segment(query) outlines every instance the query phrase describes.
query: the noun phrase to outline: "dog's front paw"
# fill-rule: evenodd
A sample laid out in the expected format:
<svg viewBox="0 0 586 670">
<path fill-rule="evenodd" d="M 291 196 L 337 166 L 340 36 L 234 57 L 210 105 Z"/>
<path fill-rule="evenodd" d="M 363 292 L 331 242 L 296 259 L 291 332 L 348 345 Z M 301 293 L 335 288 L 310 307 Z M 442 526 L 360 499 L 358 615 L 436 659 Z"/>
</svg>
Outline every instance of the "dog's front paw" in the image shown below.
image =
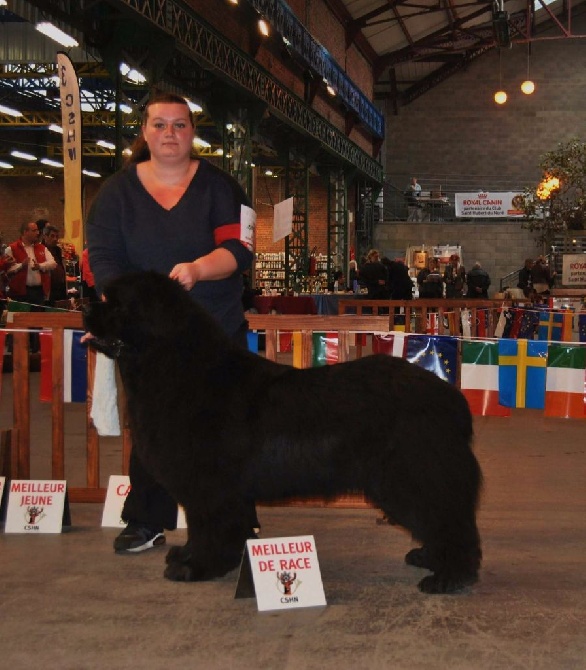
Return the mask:
<svg viewBox="0 0 586 670">
<path fill-rule="evenodd" d="M 165 559 L 167 564 L 176 563 L 186 563 L 190 561 L 192 554 L 190 546 L 188 542 L 185 546 L 172 546 L 169 550 L 167 554 Z"/>
<path fill-rule="evenodd" d="M 405 559 L 406 564 L 412 566 L 432 570 L 433 566 L 431 558 L 425 547 L 421 547 L 419 548 L 415 548 L 411 550 L 406 554 Z"/>
<path fill-rule="evenodd" d="M 439 572 L 432 575 L 427 576 L 420 581 L 418 585 L 419 590 L 424 593 L 433 594 L 447 594 L 459 592 L 477 582 L 478 578 L 477 574 L 463 575 L 458 575 L 448 572 Z"/>
<path fill-rule="evenodd" d="M 172 581 L 184 582 L 195 581 L 192 569 L 190 565 L 181 563 L 169 563 L 164 572 L 164 577 Z"/>
</svg>

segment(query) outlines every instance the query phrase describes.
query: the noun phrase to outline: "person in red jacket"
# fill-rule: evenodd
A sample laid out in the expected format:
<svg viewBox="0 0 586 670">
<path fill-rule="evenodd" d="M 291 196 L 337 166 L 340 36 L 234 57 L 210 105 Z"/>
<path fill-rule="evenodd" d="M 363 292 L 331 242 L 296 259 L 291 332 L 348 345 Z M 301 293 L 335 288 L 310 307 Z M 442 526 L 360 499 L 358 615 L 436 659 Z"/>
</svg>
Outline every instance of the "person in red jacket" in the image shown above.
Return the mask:
<svg viewBox="0 0 586 670">
<path fill-rule="evenodd" d="M 15 261 L 7 270 L 9 284 L 8 295 L 10 299 L 35 305 L 43 305 L 49 298 L 51 283 L 51 271 L 55 269 L 57 264 L 51 253 L 44 245 L 39 243 L 39 228 L 35 222 L 30 222 L 22 225 L 20 229 L 21 235 L 20 239 L 10 244 L 6 250 L 6 257 L 12 257 Z"/>
</svg>

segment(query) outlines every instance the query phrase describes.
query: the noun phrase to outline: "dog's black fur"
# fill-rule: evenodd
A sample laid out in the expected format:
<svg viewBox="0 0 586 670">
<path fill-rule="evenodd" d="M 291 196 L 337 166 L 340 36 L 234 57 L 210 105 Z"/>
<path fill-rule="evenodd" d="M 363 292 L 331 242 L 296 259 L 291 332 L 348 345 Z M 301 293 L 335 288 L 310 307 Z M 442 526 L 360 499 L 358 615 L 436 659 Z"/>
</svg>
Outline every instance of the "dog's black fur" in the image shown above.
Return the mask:
<svg viewBox="0 0 586 670">
<path fill-rule="evenodd" d="M 407 563 L 433 571 L 418 584 L 427 593 L 455 592 L 476 581 L 482 555 L 475 517 L 481 480 L 480 468 L 471 450 L 472 422 L 467 402 L 458 390 L 431 373 L 401 359 L 377 354 L 353 362 L 302 370 L 275 363 L 234 346 L 208 314 L 196 305 L 178 283 L 156 273 L 135 273 L 116 280 L 105 288 L 106 302 L 93 303 L 85 312 L 85 328 L 94 335 L 93 346 L 118 359 L 127 397 L 131 429 L 143 465 L 185 508 L 189 538 L 186 546 L 169 550 L 165 577 L 178 581 L 207 580 L 224 574 L 239 565 L 245 540 L 251 535 L 244 500 L 266 501 L 304 496 L 331 496 L 359 489 L 394 522 L 408 529 L 423 546 L 406 554 Z"/>
</svg>

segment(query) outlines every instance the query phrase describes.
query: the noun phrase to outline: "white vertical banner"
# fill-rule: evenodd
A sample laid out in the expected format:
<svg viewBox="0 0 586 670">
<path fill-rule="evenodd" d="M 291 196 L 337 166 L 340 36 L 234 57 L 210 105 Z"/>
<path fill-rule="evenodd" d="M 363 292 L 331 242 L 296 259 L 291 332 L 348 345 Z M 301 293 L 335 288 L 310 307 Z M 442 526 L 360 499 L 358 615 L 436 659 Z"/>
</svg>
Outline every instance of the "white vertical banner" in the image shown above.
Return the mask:
<svg viewBox="0 0 586 670">
<path fill-rule="evenodd" d="M 60 93 L 63 135 L 64 189 L 64 241 L 73 245 L 79 258 L 83 251 L 82 198 L 81 188 L 82 138 L 80 99 L 78 82 L 76 73 L 69 57 L 64 52 L 57 52 L 57 59 Z"/>
</svg>

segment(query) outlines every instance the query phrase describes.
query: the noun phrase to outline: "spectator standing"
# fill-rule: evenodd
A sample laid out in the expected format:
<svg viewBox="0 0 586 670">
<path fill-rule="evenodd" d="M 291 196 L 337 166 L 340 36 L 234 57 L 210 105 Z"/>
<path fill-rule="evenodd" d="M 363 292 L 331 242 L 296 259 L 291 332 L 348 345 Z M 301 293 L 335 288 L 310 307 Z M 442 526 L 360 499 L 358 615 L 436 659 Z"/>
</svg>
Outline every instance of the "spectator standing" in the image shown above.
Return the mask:
<svg viewBox="0 0 586 670">
<path fill-rule="evenodd" d="M 360 280 L 360 284 L 367 288 L 369 298 L 374 300 L 381 299 L 388 299 L 387 282 L 387 270 L 384 265 L 380 262 L 380 256 L 378 250 L 372 249 L 367 253 L 366 261 L 361 267 L 359 272 Z"/>
<path fill-rule="evenodd" d="M 421 193 L 421 187 L 416 177 L 412 177 L 411 180 L 404 193 L 406 200 L 408 211 L 407 221 L 423 221 L 423 205 L 419 200 Z"/>
<path fill-rule="evenodd" d="M 524 262 L 524 266 L 519 272 L 518 282 L 517 287 L 523 290 L 523 294 L 527 297 L 530 297 L 533 293 L 533 278 L 532 274 L 533 264 L 533 259 L 527 258 Z"/>
<path fill-rule="evenodd" d="M 192 154 L 196 126 L 185 99 L 171 93 L 160 93 L 151 98 L 146 107 L 140 135 L 134 145 L 130 164 L 110 178 L 101 188 L 93 203 L 87 222 L 89 257 L 99 293 L 107 281 L 132 270 L 153 270 L 166 274 L 180 283 L 193 300 L 209 311 L 228 335 L 243 348 L 247 346 L 247 327 L 242 306 L 242 273 L 251 265 L 253 253 L 241 239 L 241 216 L 250 203 L 236 181 L 210 163 Z M 136 553 L 165 543 L 164 529 L 175 529 L 177 519 L 177 507 L 175 502 L 144 468 L 139 457 L 140 445 L 134 444 L 131 453 L 129 473 L 131 488 L 121 516 L 128 525 L 114 541 L 114 551 Z M 247 515 L 253 537 L 257 521 L 253 501 L 242 500 L 242 513 Z"/>
<path fill-rule="evenodd" d="M 472 270 L 467 274 L 466 282 L 468 287 L 467 297 L 472 298 L 488 298 L 488 289 L 491 283 L 488 273 L 482 268 L 480 263 L 476 262 L 473 266 Z"/>
<path fill-rule="evenodd" d="M 50 273 L 50 285 L 49 304 L 54 305 L 56 301 L 67 300 L 67 278 L 63 258 L 62 250 L 58 243 L 59 237 L 59 230 L 47 221 L 43 228 L 43 240 L 46 247 L 50 252 L 56 262 L 56 266 Z"/>
<path fill-rule="evenodd" d="M 43 305 L 49 299 L 51 284 L 51 271 L 55 269 L 57 264 L 51 253 L 43 244 L 39 243 L 39 230 L 35 221 L 21 225 L 20 230 L 21 235 L 20 239 L 10 244 L 6 250 L 6 255 L 13 258 L 15 262 L 8 268 L 9 290 L 9 295 L 11 299 L 35 305 Z"/>
<path fill-rule="evenodd" d="M 439 298 L 443 298 L 443 282 L 442 277 L 439 272 L 439 260 L 430 256 L 428 260 L 427 267 L 422 269 L 417 276 L 417 281 L 420 298 L 429 298 L 434 299 Z"/>
<path fill-rule="evenodd" d="M 464 288 L 466 281 L 466 271 L 464 267 L 460 262 L 460 258 L 458 254 L 452 254 L 444 271 L 443 280 L 446 286 L 445 290 L 446 294 L 446 298 L 452 299 L 456 298 L 460 298 L 463 296 Z"/>
<path fill-rule="evenodd" d="M 550 289 L 553 284 L 553 280 L 555 276 L 555 273 L 551 274 L 550 269 L 544 256 L 539 256 L 536 260 L 531 270 L 531 277 L 534 291 L 538 295 L 548 294 Z"/>
</svg>

